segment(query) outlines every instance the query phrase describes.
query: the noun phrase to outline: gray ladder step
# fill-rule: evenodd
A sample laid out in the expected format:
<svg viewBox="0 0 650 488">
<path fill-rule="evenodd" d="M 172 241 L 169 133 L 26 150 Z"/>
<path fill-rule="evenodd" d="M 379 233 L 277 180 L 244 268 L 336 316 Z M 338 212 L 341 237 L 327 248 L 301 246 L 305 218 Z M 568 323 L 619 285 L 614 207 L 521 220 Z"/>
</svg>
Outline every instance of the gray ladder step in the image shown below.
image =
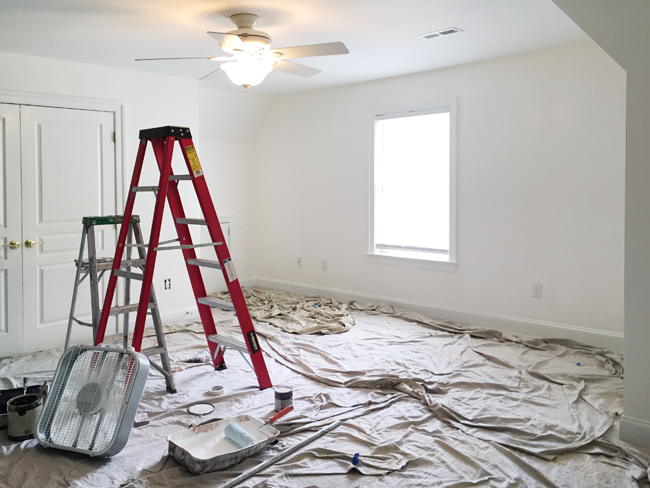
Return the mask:
<svg viewBox="0 0 650 488">
<path fill-rule="evenodd" d="M 220 242 L 215 242 L 196 244 L 188 245 L 170 246 L 158 247 L 154 248 L 154 251 L 177 250 L 182 249 L 191 249 L 205 247 L 211 247 L 219 245 L 223 245 L 223 242 L 219 241 Z M 162 244 L 164 243 L 159 243 Z"/>
<path fill-rule="evenodd" d="M 213 334 L 208 336 L 208 340 L 217 344 L 217 347 L 214 353 L 213 360 L 215 360 L 220 350 L 223 356 L 224 355 L 228 347 L 238 351 L 244 360 L 254 372 L 255 369 L 249 360 L 250 354 L 245 343 L 239 340 L 225 337 L 221 335 Z"/>
<path fill-rule="evenodd" d="M 242 341 L 235 339 L 227 338 L 222 335 L 217 334 L 213 334 L 208 336 L 208 340 L 212 342 L 216 343 L 221 347 L 225 346 L 248 354 L 249 352 L 246 344 Z"/>
<path fill-rule="evenodd" d="M 177 220 L 176 218 L 176 223 L 182 224 L 197 225 L 207 225 L 207 222 L 203 219 L 183 218 L 178 218 Z"/>
<path fill-rule="evenodd" d="M 190 259 L 186 262 L 190 265 L 193 265 L 202 267 L 206 267 L 218 269 L 223 269 L 218 261 L 209 260 L 205 259 Z"/>
<path fill-rule="evenodd" d="M 228 311 L 233 311 L 235 310 L 234 306 L 230 303 L 217 300 L 213 298 L 204 297 L 202 298 L 198 298 L 197 301 L 198 303 L 221 309 Z"/>
<path fill-rule="evenodd" d="M 159 186 L 135 186 L 137 187 L 132 187 L 131 190 L 133 192 L 138 192 L 149 191 L 156 192 L 159 190 Z"/>
<path fill-rule="evenodd" d="M 146 356 L 148 357 L 150 356 L 157 355 L 161 354 L 165 352 L 165 348 L 156 346 L 148 348 L 144 349 L 143 348 L 140 352 Z"/>
<path fill-rule="evenodd" d="M 132 259 L 128 260 L 123 260 L 121 263 L 121 267 L 125 267 L 129 266 L 131 267 L 144 266 L 146 260 L 142 259 Z M 98 271 L 108 270 L 112 269 L 113 260 L 111 257 L 110 261 L 100 263 L 99 260 L 97 265 Z"/>
<path fill-rule="evenodd" d="M 121 270 L 113 270 L 113 275 L 124 278 L 136 280 L 143 281 L 144 277 L 143 274 L 139 273 L 130 272 Z"/>
<path fill-rule="evenodd" d="M 145 263 L 145 259 L 131 259 L 129 260 L 123 260 L 121 263 L 121 267 L 126 267 L 128 266 L 133 267 L 140 266 L 144 266 Z"/>
<path fill-rule="evenodd" d="M 97 267 L 98 271 L 108 270 L 112 268 L 113 258 L 97 258 Z M 128 260 L 122 260 L 121 267 L 132 266 L 130 267 L 140 266 L 145 264 L 145 260 L 141 259 L 132 259 Z M 82 261 L 81 269 L 84 270 L 88 269 L 89 264 L 87 259 Z M 75 260 L 75 264 L 78 264 L 76 258 Z"/>
<path fill-rule="evenodd" d="M 169 179 L 170 179 L 170 181 L 189 180 L 193 179 L 192 178 L 192 175 L 186 174 L 182 174 L 184 175 L 171 175 Z"/>
<path fill-rule="evenodd" d="M 98 270 L 106 269 L 110 269 L 112 266 L 113 258 L 107 257 L 101 258 L 96 258 Z M 89 259 L 84 259 L 81 263 L 81 269 L 86 271 L 89 267 Z M 77 266 L 79 265 L 78 261 L 76 258 L 74 261 Z M 108 265 L 108 268 L 105 267 Z"/>
<path fill-rule="evenodd" d="M 113 316 L 115 315 L 136 312 L 139 306 L 138 302 L 133 304 L 112 307 L 109 313 L 109 316 Z M 150 309 L 156 307 L 156 303 L 150 302 L 147 308 Z M 100 317 L 101 315 L 101 309 L 100 311 Z"/>
</svg>

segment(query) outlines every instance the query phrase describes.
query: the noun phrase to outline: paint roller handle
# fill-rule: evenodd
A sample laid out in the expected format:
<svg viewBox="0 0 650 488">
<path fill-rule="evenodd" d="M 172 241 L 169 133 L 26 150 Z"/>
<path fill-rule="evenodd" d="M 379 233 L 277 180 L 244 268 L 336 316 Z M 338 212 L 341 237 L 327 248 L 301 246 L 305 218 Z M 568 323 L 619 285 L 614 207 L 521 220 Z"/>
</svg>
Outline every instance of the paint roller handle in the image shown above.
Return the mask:
<svg viewBox="0 0 650 488">
<path fill-rule="evenodd" d="M 251 477 L 271 465 L 276 463 L 285 457 L 295 452 L 307 444 L 311 442 L 340 425 L 340 420 L 336 420 L 331 423 L 297 444 L 281 452 L 272 458 L 247 471 L 246 471 L 219 488 L 231 488 Z"/>
<path fill-rule="evenodd" d="M 275 422 L 279 419 L 293 410 L 293 406 L 288 406 L 281 410 L 267 421 L 267 424 L 271 424 Z"/>
</svg>

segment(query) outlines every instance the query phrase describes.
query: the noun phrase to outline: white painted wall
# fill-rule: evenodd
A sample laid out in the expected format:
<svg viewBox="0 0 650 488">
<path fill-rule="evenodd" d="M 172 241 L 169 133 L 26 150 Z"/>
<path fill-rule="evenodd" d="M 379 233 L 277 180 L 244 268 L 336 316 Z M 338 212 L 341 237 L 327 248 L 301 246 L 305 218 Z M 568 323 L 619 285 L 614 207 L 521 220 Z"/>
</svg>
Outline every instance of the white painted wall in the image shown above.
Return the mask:
<svg viewBox="0 0 650 488">
<path fill-rule="evenodd" d="M 139 129 L 169 125 L 187 126 L 199 133 L 198 101 L 198 85 L 195 80 L 150 74 L 84 64 L 4 53 L 0 53 L 0 90 L 5 90 L 73 97 L 120 101 L 124 107 L 124 171 L 127 188 L 132 175 L 138 144 Z M 154 284 L 157 290 L 161 313 L 170 319 L 177 318 L 187 309 L 196 308 L 181 254 L 159 256 L 156 267 Z M 134 213 L 141 214 L 146 240 L 150 227 L 154 201 L 152 195 L 142 195 L 137 198 Z M 157 184 L 159 174 L 150 149 L 141 180 L 142 184 Z M 162 238 L 176 237 L 168 214 L 163 226 Z M 81 181 L 74 182 L 60 181 L 62 191 L 73 191 L 74 185 L 81 185 Z M 172 291 L 163 291 L 163 278 L 172 278 Z M 194 207 L 192 203 L 186 208 L 188 216 L 193 212 Z M 118 212 L 123 211 L 124 201 L 120 201 Z M 73 287 L 71 283 L 61 285 Z M 78 228 L 81 234 L 81 221 Z"/>
<path fill-rule="evenodd" d="M 648 297 L 650 285 L 650 199 L 648 188 L 650 181 L 650 66 L 650 52 L 647 48 L 650 43 L 650 3 L 645 0 L 626 0 L 623 4 L 616 0 L 552 0 L 561 8 L 627 71 L 627 82 L 625 217 L 625 375 L 624 398 L 625 412 L 621 424 L 620 438 L 634 443 L 650 445 L 650 403 L 647 398 L 650 391 L 650 355 L 647 348 L 650 343 L 650 301 Z"/>
<path fill-rule="evenodd" d="M 238 275 L 242 280 L 255 275 L 254 262 L 255 243 L 261 236 L 254 221 L 256 201 L 253 170 L 253 150 L 273 104 L 273 98 L 245 91 L 236 92 L 207 87 L 202 87 L 199 92 L 200 99 L 199 110 L 201 133 L 201 161 L 218 217 L 229 222 L 231 232 L 229 249 Z M 212 291 L 227 289 L 220 272 L 204 273 L 207 290 Z M 213 248 L 202 251 L 202 256 L 207 259 L 216 259 Z M 202 237 L 206 242 L 209 238 L 205 230 Z M 279 146 L 274 145 L 270 150 L 281 150 Z"/>
<path fill-rule="evenodd" d="M 561 336 L 621 346 L 623 326 L 623 267 L 625 72 L 594 43 L 589 42 L 419 74 L 280 97 L 274 106 L 255 147 L 254 160 L 257 205 L 251 221 L 255 226 L 255 264 L 259 284 L 332 293 L 342 296 L 368 296 L 368 301 L 395 300 L 438 316 L 547 336 Z M 412 102 L 452 96 L 458 96 L 458 267 L 455 273 L 369 263 L 367 255 L 369 192 L 369 140 L 367 114 L 369 106 Z M 543 283 L 543 299 L 531 298 L 531 284 Z M 328 259 L 329 269 L 323 272 L 319 267 L 323 258 Z M 296 256 L 303 257 L 303 268 L 296 266 Z"/>
</svg>

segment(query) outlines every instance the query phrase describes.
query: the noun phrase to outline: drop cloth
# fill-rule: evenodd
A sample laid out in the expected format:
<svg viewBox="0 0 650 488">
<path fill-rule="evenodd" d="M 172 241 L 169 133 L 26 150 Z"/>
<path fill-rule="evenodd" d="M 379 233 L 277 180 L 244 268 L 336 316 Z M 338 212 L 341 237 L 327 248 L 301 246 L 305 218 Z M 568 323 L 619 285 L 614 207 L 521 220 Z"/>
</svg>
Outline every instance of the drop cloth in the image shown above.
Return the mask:
<svg viewBox="0 0 650 488">
<path fill-rule="evenodd" d="M 331 298 L 316 296 L 306 296 L 293 293 L 247 288 L 244 293 L 251 317 L 257 321 L 269 323 L 289 333 L 304 334 L 336 334 L 348 331 L 355 323 L 354 319 L 347 311 L 347 305 Z M 230 301 L 229 292 L 220 292 L 213 296 L 225 301 Z"/>
<path fill-rule="evenodd" d="M 240 486 L 279 487 L 467 487 L 647 487 L 649 457 L 618 440 L 618 425 L 622 410 L 623 358 L 609 351 L 564 341 L 527 341 L 509 338 L 488 329 L 475 330 L 394 309 L 353 304 L 347 312 L 357 323 L 345 333 L 322 335 L 290 334 L 269 323 L 256 324 L 273 384 L 293 385 L 295 410 L 275 424 L 282 433 L 279 442 L 227 471 L 195 476 L 165 457 L 167 436 L 202 420 L 186 412 L 188 407 L 198 401 L 212 402 L 216 410 L 208 418 L 225 418 L 244 413 L 265 419 L 273 413 L 273 391 L 259 390 L 253 373 L 238 354 L 226 354 L 227 370 L 216 372 L 206 365 L 192 365 L 176 374 L 177 395 L 166 394 L 162 376 L 151 374 L 139 409 L 148 415 L 150 424 L 133 430 L 125 449 L 112 459 L 88 459 L 75 466 L 84 456 L 38 447 L 34 441 L 12 444 L 0 433 L 0 487 L 67 486 L 63 476 L 72 468 L 68 478 L 76 486 L 121 486 L 132 480 L 130 487 L 215 487 L 309 435 L 325 422 L 337 418 L 343 421 L 339 427 Z M 174 365 L 201 353 L 206 346 L 198 321 L 167 327 L 167 339 Z M 0 385 L 19 385 L 24 371 L 54 370 L 59 351 L 48 351 L 13 360 L 0 360 Z M 232 312 L 215 311 L 218 332 L 234 337 L 239 333 Z M 205 392 L 217 383 L 226 387 L 225 395 L 213 398 Z M 361 461 L 356 467 L 349 462 L 358 451 Z"/>
</svg>

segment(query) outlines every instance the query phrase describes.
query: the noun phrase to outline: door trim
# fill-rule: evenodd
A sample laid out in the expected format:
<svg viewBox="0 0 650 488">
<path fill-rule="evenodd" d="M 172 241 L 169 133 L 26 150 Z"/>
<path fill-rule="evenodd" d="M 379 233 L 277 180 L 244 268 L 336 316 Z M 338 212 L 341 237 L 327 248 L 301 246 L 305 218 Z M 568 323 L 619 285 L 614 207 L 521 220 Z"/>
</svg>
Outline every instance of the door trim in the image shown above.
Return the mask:
<svg viewBox="0 0 650 488">
<path fill-rule="evenodd" d="M 0 103 L 20 105 L 29 105 L 69 109 L 100 111 L 112 113 L 115 127 L 115 172 L 115 180 L 116 184 L 115 193 L 115 199 L 118 209 L 120 202 L 124 202 L 125 179 L 123 134 L 124 122 L 124 105 L 121 101 L 96 99 L 68 96 L 5 90 L 0 90 Z"/>
</svg>

